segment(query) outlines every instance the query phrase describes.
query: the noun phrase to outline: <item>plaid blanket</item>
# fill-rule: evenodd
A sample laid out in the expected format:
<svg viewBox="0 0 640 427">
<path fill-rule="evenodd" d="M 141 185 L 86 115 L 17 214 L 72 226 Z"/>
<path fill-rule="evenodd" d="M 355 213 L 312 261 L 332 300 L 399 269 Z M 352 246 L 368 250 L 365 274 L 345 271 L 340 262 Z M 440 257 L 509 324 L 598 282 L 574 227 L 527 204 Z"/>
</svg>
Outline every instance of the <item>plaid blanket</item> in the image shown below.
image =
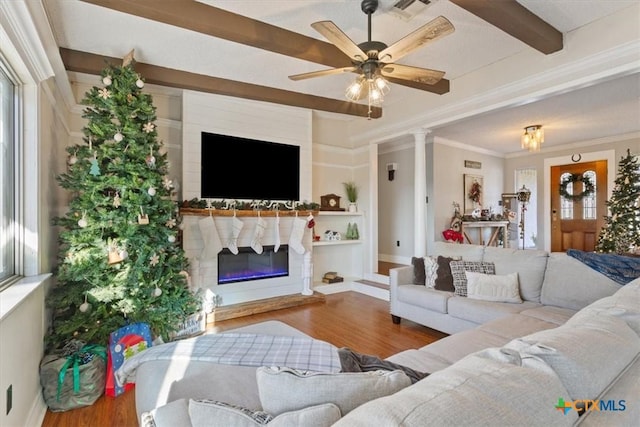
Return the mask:
<svg viewBox="0 0 640 427">
<path fill-rule="evenodd" d="M 241 333 L 217 334 L 205 335 L 151 347 L 126 360 L 122 366 L 115 372 L 116 381 L 122 385 L 131 382 L 135 382 L 135 371 L 144 362 L 156 360 L 187 360 L 204 361 L 213 363 L 246 366 L 279 366 L 302 370 L 336 373 L 340 371 L 341 366 L 336 347 L 323 341 L 305 337 L 277 336 Z"/>
</svg>

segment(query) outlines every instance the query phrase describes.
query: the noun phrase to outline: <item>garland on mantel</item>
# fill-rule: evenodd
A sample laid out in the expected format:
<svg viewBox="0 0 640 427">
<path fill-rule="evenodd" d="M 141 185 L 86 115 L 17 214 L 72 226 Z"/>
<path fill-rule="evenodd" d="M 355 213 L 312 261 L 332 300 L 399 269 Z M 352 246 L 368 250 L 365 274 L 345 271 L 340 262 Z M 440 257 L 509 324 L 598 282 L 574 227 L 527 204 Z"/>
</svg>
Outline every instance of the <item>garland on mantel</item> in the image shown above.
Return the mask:
<svg viewBox="0 0 640 427">
<path fill-rule="evenodd" d="M 559 190 L 560 196 L 566 199 L 574 201 L 580 201 L 586 197 L 590 196 L 595 192 L 595 187 L 591 180 L 588 176 L 580 174 L 570 174 L 562 179 Z M 568 193 L 567 188 L 569 184 L 573 184 L 579 182 L 583 182 L 583 192 L 578 194 L 572 194 Z"/>
<path fill-rule="evenodd" d="M 251 201 L 225 200 L 209 200 L 194 198 L 192 199 L 183 201 L 181 207 L 184 208 L 205 209 L 235 210 L 250 210 L 293 211 L 295 210 L 310 211 L 318 210 L 320 206 L 318 203 L 309 202 L 289 201 L 284 202 L 280 201 L 258 200 Z"/>
</svg>

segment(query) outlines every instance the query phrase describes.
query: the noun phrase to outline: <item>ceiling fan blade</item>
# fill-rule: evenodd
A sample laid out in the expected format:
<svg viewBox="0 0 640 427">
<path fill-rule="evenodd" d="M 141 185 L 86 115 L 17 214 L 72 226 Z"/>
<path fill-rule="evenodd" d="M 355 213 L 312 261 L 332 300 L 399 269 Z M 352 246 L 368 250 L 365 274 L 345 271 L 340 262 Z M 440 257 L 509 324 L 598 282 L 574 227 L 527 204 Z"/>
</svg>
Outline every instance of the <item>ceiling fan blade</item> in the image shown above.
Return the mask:
<svg viewBox="0 0 640 427">
<path fill-rule="evenodd" d="M 320 21 L 311 24 L 312 27 L 353 60 L 363 62 L 368 58 L 367 54 L 360 49 L 357 44 L 352 41 L 344 32 L 331 21 Z"/>
<path fill-rule="evenodd" d="M 421 47 L 425 44 L 436 40 L 451 33 L 455 30 L 451 22 L 441 15 L 380 52 L 377 59 L 386 62 L 394 62 L 415 50 Z"/>
<path fill-rule="evenodd" d="M 382 67 L 381 72 L 383 76 L 423 83 L 430 85 L 435 84 L 443 78 L 445 72 L 441 71 L 416 67 L 398 64 L 389 64 Z"/>
<path fill-rule="evenodd" d="M 385 78 L 391 83 L 400 85 L 440 95 L 444 94 L 449 92 L 450 88 L 450 81 L 444 78 L 438 81 L 436 84 L 432 85 L 427 84 L 410 80 L 401 79 L 397 79 L 389 76 Z"/>
<path fill-rule="evenodd" d="M 296 81 L 311 78 L 319 77 L 356 71 L 357 67 L 347 67 L 330 69 L 322 70 L 311 72 L 298 74 L 289 76 L 289 79 Z"/>
</svg>

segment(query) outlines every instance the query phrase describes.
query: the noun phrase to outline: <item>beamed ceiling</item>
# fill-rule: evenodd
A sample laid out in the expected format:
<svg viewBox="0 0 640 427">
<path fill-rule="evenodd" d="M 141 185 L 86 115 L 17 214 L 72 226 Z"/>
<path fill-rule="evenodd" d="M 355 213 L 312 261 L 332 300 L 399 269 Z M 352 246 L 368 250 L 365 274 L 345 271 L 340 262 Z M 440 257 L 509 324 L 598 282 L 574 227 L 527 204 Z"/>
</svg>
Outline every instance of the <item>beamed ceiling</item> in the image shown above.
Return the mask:
<svg viewBox="0 0 640 427">
<path fill-rule="evenodd" d="M 306 0 L 302 1 L 236 0 L 42 0 L 66 71 L 98 75 L 107 60 L 118 64 L 130 49 L 135 49 L 136 68 L 149 83 L 304 108 L 359 120 L 369 114 L 366 102 L 354 103 L 344 100 L 344 88 L 356 77 L 352 72 L 298 81 L 289 80 L 290 75 L 351 66 L 350 58 L 311 27 L 312 22 L 330 20 L 357 44 L 367 39 L 367 17 L 360 9 L 360 0 Z M 397 111 L 413 102 L 428 104 L 438 97 L 456 98 L 456 82 L 522 55 L 528 55 L 543 63 L 563 55 L 569 34 L 629 8 L 636 12 L 637 1 L 558 0 L 553 2 L 534 0 L 433 0 L 427 7 L 417 0 L 404 12 L 414 14 L 412 18 L 401 17 L 392 0 L 380 0 L 378 9 L 372 16 L 372 38 L 390 45 L 439 16 L 447 17 L 455 29 L 453 33 L 425 44 L 399 60 L 399 64 L 445 71 L 444 78 L 435 84 L 389 78 L 392 89 L 381 108 L 373 108 L 371 118 L 385 117 L 384 111 Z M 625 82 L 631 85 L 637 102 L 638 82 L 637 78 Z M 453 127 L 447 134 L 443 121 L 443 135 L 455 136 Z M 594 79 L 590 86 L 612 79 Z M 496 68 L 497 79 L 505 70 Z M 637 69 L 619 76 L 636 74 Z M 634 108 L 633 97 L 631 102 L 622 100 Z M 461 120 L 454 120 L 459 129 Z M 521 105 L 532 103 L 520 100 Z"/>
</svg>

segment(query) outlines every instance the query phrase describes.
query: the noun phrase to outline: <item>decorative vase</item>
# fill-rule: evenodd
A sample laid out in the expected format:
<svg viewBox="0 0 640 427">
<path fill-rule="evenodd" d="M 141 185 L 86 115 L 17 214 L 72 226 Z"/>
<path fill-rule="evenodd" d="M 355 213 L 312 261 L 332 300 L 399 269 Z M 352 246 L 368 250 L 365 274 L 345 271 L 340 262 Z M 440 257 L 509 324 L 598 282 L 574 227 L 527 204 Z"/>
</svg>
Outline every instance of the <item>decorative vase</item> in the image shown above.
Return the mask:
<svg viewBox="0 0 640 427">
<path fill-rule="evenodd" d="M 357 212 L 357 204 L 354 202 L 350 203 L 349 202 L 348 208 L 348 212 L 353 213 Z"/>
</svg>

